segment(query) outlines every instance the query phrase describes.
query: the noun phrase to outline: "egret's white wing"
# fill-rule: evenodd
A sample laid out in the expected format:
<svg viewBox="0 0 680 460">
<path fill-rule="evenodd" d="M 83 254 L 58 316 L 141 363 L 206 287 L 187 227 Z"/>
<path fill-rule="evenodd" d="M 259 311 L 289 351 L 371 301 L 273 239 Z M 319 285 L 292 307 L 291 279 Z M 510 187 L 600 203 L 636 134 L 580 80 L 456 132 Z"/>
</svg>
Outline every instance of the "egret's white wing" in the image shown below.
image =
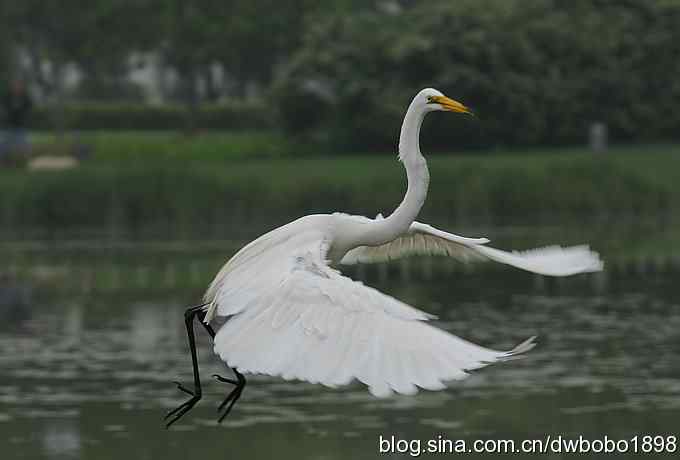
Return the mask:
<svg viewBox="0 0 680 460">
<path fill-rule="evenodd" d="M 351 250 L 341 259 L 342 264 L 370 263 L 383 262 L 412 255 L 443 255 L 453 257 L 463 262 L 490 260 L 506 264 L 532 272 L 552 276 L 566 276 L 575 274 L 602 270 L 603 264 L 598 254 L 584 245 L 568 247 L 552 246 L 524 251 L 509 252 L 485 246 L 490 241 L 484 238 L 466 238 L 443 231 L 419 222 L 414 222 L 407 233 L 388 243 L 376 247 L 362 246 Z"/>
<path fill-rule="evenodd" d="M 379 396 L 387 396 L 393 391 L 406 394 L 416 393 L 417 388 L 442 389 L 445 381 L 459 379 L 467 375 L 466 370 L 476 369 L 531 349 L 534 345 L 532 338 L 509 352 L 496 351 L 475 345 L 427 324 L 429 315 L 363 284 L 349 279 L 327 265 L 323 239 L 312 232 L 302 232 L 282 245 L 288 249 L 272 248 L 282 253 L 266 255 L 267 264 L 259 264 L 261 271 L 240 274 L 232 288 L 233 272 L 228 274 L 218 290 L 211 311 L 231 317 L 216 334 L 214 346 L 215 352 L 230 365 L 244 372 L 265 374 L 333 386 L 346 384 L 355 378 L 368 385 L 371 392 Z"/>
<path fill-rule="evenodd" d="M 591 251 L 587 244 L 567 247 L 550 246 L 523 251 L 515 251 L 509 252 L 485 246 L 480 246 L 475 248 L 479 253 L 494 261 L 506 264 L 535 273 L 551 276 L 568 276 L 581 273 L 601 271 L 604 265 L 597 252 Z"/>
</svg>

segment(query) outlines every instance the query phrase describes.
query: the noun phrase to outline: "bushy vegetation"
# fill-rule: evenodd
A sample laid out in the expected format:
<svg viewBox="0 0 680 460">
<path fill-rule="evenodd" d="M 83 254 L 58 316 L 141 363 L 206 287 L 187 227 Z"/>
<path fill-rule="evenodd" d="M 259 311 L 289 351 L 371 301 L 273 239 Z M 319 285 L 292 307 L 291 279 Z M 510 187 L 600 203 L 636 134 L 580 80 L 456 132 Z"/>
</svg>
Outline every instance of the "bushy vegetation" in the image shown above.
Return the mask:
<svg viewBox="0 0 680 460">
<path fill-rule="evenodd" d="M 186 150 L 177 138 L 166 139 L 161 145 L 179 144 L 173 149 L 152 148 L 154 135 L 142 142 L 135 142 L 132 134 L 121 133 L 117 148 L 99 150 L 94 159 L 75 170 L 59 172 L 0 171 L 0 225 L 5 232 L 17 232 L 24 228 L 40 229 L 47 234 L 86 228 L 106 229 L 123 234 L 181 236 L 237 234 L 250 221 L 276 225 L 305 214 L 340 210 L 372 216 L 379 212 L 390 213 L 402 197 L 405 185 L 403 171 L 392 154 L 298 157 L 280 156 L 274 151 L 267 157 L 242 157 L 209 149 L 206 141 L 186 141 Z M 673 186 L 678 165 L 677 148 L 651 147 L 644 150 L 614 150 L 610 155 L 598 157 L 588 152 L 541 151 L 497 154 L 486 152 L 476 155 L 440 155 L 430 160 L 432 184 L 423 215 L 430 220 L 451 219 L 486 222 L 490 220 L 527 222 L 564 216 L 585 219 L 594 217 L 626 215 L 647 215 L 677 209 L 677 195 Z M 245 139 L 220 135 L 219 142 L 248 144 Z M 127 145 L 129 151 L 123 157 L 119 152 L 120 145 Z M 117 137 L 110 134 L 100 142 Z"/>
<path fill-rule="evenodd" d="M 278 133 L 267 131 L 211 131 L 188 133 L 169 131 L 101 131 L 94 130 L 61 135 L 45 132 L 32 134 L 31 139 L 33 155 L 67 154 L 78 150 L 87 152 L 85 166 L 95 165 L 109 169 L 127 168 L 145 164 L 149 171 L 170 164 L 178 166 L 180 162 L 197 163 L 279 157 L 304 148 L 297 146 Z"/>
<path fill-rule="evenodd" d="M 31 116 L 30 127 L 39 130 L 49 129 L 56 125 L 65 128 L 72 128 L 81 130 L 185 130 L 194 128 L 203 129 L 238 130 L 272 129 L 274 123 L 271 109 L 260 103 L 235 101 L 227 104 L 211 105 L 203 105 L 191 111 L 186 106 L 174 105 L 153 106 L 138 104 L 115 104 L 107 103 L 71 104 L 57 108 L 40 108 Z"/>
<path fill-rule="evenodd" d="M 680 138 L 680 112 L 676 107 L 680 92 L 677 76 L 680 72 L 680 1 L 493 0 L 432 1 L 414 2 L 414 6 L 388 14 L 371 10 L 351 15 L 327 15 L 310 27 L 302 45 L 294 55 L 278 85 L 282 119 L 290 131 L 329 141 L 338 148 L 372 147 L 382 149 L 393 144 L 404 109 L 418 88 L 434 86 L 473 107 L 479 119 L 437 119 L 430 140 L 435 147 L 466 146 L 575 144 L 585 141 L 589 124 L 599 120 L 609 126 L 612 137 L 618 141 Z"/>
<path fill-rule="evenodd" d="M 591 122 L 606 122 L 616 142 L 679 139 L 680 115 L 675 103 L 680 97 L 680 2 L 676 0 L 384 0 L 273 1 L 269 0 L 207 1 L 181 0 L 105 0 L 53 3 L 27 0 L 0 2 L 0 80 L 15 62 L 56 108 L 69 100 L 138 100 L 139 96 L 126 76 L 141 53 L 152 52 L 166 70 L 172 70 L 178 84 L 158 87 L 172 107 L 142 109 L 137 106 L 72 106 L 61 111 L 69 124 L 80 129 L 183 128 L 185 118 L 195 119 L 189 125 L 200 128 L 254 129 L 271 123 L 272 112 L 279 111 L 277 123 L 289 132 L 339 150 L 385 150 L 392 147 L 405 106 L 419 88 L 432 85 L 469 104 L 479 118 L 451 117 L 433 119 L 429 145 L 438 148 L 581 144 Z M 80 70 L 83 82 L 74 92 L 64 87 L 64 72 L 70 65 Z M 202 105 L 253 96 L 262 100 L 258 108 L 246 103 L 196 109 Z M 219 65 L 225 77 L 218 81 L 214 68 Z M 46 117 L 38 117 L 37 126 L 46 126 Z"/>
</svg>

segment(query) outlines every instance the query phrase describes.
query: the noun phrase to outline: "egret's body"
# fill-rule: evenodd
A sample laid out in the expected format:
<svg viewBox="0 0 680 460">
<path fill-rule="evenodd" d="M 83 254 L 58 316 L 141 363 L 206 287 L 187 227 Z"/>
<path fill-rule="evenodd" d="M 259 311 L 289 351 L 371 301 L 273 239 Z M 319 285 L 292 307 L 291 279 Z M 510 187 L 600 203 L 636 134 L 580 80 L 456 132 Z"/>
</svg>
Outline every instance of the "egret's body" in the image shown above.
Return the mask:
<svg viewBox="0 0 680 460">
<path fill-rule="evenodd" d="M 239 396 L 245 382 L 242 373 L 258 373 L 333 386 L 344 385 L 356 379 L 366 384 L 375 396 L 385 396 L 392 393 L 413 394 L 420 388 L 435 390 L 444 389 L 447 381 L 465 378 L 467 372 L 527 351 L 534 346 L 533 337 L 509 351 L 497 351 L 473 344 L 432 326 L 427 322 L 432 316 L 341 274 L 336 268 L 342 264 L 381 262 L 413 254 L 448 255 L 463 261 L 492 260 L 544 275 L 563 276 L 602 269 L 600 258 L 585 246 L 544 248 L 520 253 L 510 253 L 486 246 L 488 239 L 460 237 L 415 221 L 427 195 L 429 172 L 419 147 L 420 128 L 425 114 L 436 109 L 467 113 L 467 108 L 432 89 L 425 89 L 416 96 L 409 107 L 402 126 L 399 143 L 399 158 L 406 168 L 408 187 L 404 199 L 391 215 L 374 219 L 338 213 L 306 216 L 267 233 L 244 247 L 224 265 L 205 294 L 205 304 L 194 309 L 214 337 L 214 350 L 236 373 L 238 381 L 219 378 L 238 385 L 221 407 L 227 407 L 225 415 Z M 192 399 L 171 413 L 180 418 L 200 396 L 200 382 L 193 349 L 196 390 Z M 215 334 L 209 324 L 217 316 L 230 318 Z"/>
</svg>

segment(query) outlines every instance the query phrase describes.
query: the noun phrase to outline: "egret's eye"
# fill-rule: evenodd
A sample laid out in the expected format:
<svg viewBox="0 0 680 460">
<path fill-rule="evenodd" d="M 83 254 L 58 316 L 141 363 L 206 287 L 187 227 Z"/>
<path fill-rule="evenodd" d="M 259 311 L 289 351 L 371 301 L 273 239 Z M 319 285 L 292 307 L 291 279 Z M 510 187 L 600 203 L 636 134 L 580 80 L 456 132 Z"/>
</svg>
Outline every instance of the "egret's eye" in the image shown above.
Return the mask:
<svg viewBox="0 0 680 460">
<path fill-rule="evenodd" d="M 433 96 L 428 96 L 427 99 L 428 103 L 432 103 L 433 101 Z"/>
</svg>

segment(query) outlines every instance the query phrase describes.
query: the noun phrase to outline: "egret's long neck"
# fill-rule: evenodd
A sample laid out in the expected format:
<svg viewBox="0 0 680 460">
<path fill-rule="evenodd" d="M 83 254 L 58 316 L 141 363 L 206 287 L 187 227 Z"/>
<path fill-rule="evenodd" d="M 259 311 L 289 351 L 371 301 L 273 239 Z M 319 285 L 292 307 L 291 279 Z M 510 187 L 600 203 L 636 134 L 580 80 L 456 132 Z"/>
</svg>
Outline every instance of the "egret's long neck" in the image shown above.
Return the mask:
<svg viewBox="0 0 680 460">
<path fill-rule="evenodd" d="M 399 158 L 402 162 L 406 170 L 408 187 L 404 198 L 395 211 L 389 217 L 371 224 L 370 230 L 365 234 L 367 242 L 363 245 L 379 245 L 393 240 L 407 231 L 412 223 L 416 218 L 426 198 L 429 184 L 429 174 L 425 158 L 421 154 L 419 144 L 419 135 L 425 112 L 412 104 L 409 108 L 404 119 L 401 130 L 399 144 Z"/>
</svg>

